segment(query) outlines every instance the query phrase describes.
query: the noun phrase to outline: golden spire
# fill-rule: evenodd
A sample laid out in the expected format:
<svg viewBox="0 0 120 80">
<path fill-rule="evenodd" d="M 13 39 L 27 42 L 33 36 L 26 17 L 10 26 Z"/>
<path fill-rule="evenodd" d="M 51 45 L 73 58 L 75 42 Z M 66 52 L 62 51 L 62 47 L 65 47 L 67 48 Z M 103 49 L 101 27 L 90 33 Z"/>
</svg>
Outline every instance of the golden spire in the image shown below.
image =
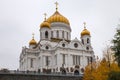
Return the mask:
<svg viewBox="0 0 120 80">
<path fill-rule="evenodd" d="M 86 29 L 86 22 L 82 23 L 84 24 L 84 29 Z"/>
<path fill-rule="evenodd" d="M 48 14 L 44 13 L 44 18 L 46 22 L 46 17 L 47 15 Z"/>
<path fill-rule="evenodd" d="M 56 7 L 56 12 L 58 9 L 58 2 L 56 1 L 55 3 Z"/>
</svg>

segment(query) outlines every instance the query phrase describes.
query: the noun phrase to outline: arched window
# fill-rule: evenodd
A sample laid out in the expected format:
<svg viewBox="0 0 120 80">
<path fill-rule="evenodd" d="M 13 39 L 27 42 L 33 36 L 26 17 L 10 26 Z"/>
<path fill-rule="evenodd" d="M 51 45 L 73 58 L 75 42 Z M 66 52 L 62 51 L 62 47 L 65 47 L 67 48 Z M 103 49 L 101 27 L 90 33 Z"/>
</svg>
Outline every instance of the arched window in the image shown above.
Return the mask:
<svg viewBox="0 0 120 80">
<path fill-rule="evenodd" d="M 89 43 L 89 38 L 87 38 L 87 43 Z"/>
<path fill-rule="evenodd" d="M 46 49 L 49 49 L 48 45 L 47 47 L 46 45 Z"/>
<path fill-rule="evenodd" d="M 48 38 L 48 31 L 46 31 L 45 34 L 45 38 Z"/>
<path fill-rule="evenodd" d="M 62 38 L 64 38 L 64 31 L 62 31 Z"/>
<path fill-rule="evenodd" d="M 62 46 L 65 47 L 65 44 L 63 42 Z"/>
<path fill-rule="evenodd" d="M 89 47 L 87 45 L 86 49 L 89 50 Z"/>
<path fill-rule="evenodd" d="M 51 38 L 53 38 L 53 31 L 51 31 Z"/>
<path fill-rule="evenodd" d="M 84 40 L 82 38 L 82 44 L 84 44 Z"/>
<path fill-rule="evenodd" d="M 30 67 L 33 68 L 33 58 L 31 58 Z"/>
<path fill-rule="evenodd" d="M 59 31 L 57 31 L 57 38 L 59 38 Z"/>
</svg>

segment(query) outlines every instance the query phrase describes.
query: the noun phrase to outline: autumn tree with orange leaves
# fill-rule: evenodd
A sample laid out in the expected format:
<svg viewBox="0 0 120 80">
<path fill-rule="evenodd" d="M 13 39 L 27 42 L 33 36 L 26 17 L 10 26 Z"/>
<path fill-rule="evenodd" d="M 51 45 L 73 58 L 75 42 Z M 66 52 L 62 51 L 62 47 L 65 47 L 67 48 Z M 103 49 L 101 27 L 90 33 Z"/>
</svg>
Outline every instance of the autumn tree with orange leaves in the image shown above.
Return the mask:
<svg viewBox="0 0 120 80">
<path fill-rule="evenodd" d="M 105 58 L 100 61 L 101 60 L 99 60 L 95 62 L 93 62 L 93 63 L 88 65 L 85 69 L 83 80 L 108 80 L 108 74 L 112 71 L 120 71 L 120 69 L 115 62 L 112 62 L 110 65 L 109 67 L 109 65 Z"/>
</svg>

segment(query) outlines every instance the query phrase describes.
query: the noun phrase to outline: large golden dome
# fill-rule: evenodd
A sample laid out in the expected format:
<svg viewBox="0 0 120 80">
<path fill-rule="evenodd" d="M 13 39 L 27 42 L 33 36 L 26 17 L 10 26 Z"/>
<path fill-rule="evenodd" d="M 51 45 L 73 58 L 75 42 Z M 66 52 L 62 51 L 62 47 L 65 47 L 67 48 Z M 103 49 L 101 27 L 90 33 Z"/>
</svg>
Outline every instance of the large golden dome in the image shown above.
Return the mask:
<svg viewBox="0 0 120 80">
<path fill-rule="evenodd" d="M 88 35 L 90 35 L 90 33 L 86 28 L 81 32 L 81 36 Z"/>
<path fill-rule="evenodd" d="M 41 23 L 40 27 L 42 28 L 45 27 L 50 28 L 50 23 L 47 21 L 43 21 L 45 22 Z"/>
<path fill-rule="evenodd" d="M 57 11 L 52 15 L 52 16 L 47 19 L 47 20 L 49 23 L 56 22 L 60 22 L 65 23 L 69 25 L 70 24 L 67 18 L 63 16 Z"/>
</svg>

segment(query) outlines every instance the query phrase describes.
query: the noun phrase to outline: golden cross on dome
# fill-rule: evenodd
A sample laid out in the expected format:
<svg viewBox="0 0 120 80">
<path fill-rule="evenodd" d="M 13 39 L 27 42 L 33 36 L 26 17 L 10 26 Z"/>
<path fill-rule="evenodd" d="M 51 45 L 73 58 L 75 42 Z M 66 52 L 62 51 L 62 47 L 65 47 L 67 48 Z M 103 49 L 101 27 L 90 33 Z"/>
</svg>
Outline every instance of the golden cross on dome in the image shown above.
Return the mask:
<svg viewBox="0 0 120 80">
<path fill-rule="evenodd" d="M 32 33 L 32 37 L 34 40 L 34 35 L 36 34 Z"/>
<path fill-rule="evenodd" d="M 44 15 L 45 18 L 44 18 L 46 22 L 46 18 L 47 14 L 45 12 Z"/>
<path fill-rule="evenodd" d="M 56 3 L 56 12 L 58 9 L 58 2 L 56 0 L 55 5 Z"/>
<path fill-rule="evenodd" d="M 82 23 L 84 24 L 84 30 L 86 27 L 86 22 Z"/>
</svg>

